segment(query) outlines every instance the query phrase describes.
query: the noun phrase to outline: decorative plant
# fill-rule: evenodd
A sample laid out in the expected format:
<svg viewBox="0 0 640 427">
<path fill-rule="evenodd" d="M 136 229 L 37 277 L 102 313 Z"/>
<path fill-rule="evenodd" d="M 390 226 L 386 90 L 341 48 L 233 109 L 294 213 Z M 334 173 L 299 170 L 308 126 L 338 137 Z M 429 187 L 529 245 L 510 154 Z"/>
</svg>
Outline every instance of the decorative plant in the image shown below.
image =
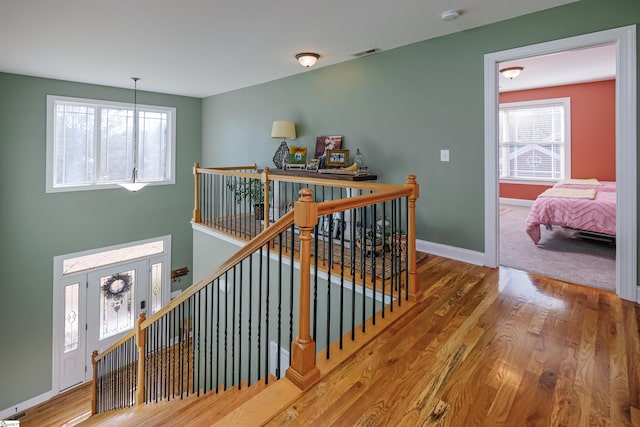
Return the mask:
<svg viewBox="0 0 640 427">
<path fill-rule="evenodd" d="M 264 186 L 261 180 L 252 178 L 248 179 L 243 178 L 239 179 L 226 180 L 226 187 L 232 192 L 234 200 L 238 203 L 246 200 L 255 205 L 264 203 Z"/>
</svg>

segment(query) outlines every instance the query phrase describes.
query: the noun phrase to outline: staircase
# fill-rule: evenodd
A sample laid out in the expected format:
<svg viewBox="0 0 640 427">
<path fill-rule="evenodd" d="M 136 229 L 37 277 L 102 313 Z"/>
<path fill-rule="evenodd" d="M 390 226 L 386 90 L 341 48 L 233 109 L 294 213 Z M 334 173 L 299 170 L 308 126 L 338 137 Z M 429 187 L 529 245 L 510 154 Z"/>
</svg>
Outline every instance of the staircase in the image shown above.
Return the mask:
<svg viewBox="0 0 640 427">
<path fill-rule="evenodd" d="M 207 205 L 227 198 L 224 194 L 213 197 L 215 191 L 229 187 L 224 180 L 260 180 L 264 185 L 265 205 L 261 231 L 234 255 L 148 319 L 141 315 L 135 329 L 101 354 L 94 354 L 93 415 L 85 425 L 129 425 L 154 425 L 170 418 L 179 424 L 183 413 L 189 420 L 189 425 L 209 425 L 219 421 L 232 424 L 266 420 L 310 387 L 335 366 L 387 327 L 421 297 L 416 278 L 415 208 L 419 188 L 412 175 L 404 185 L 357 183 L 366 194 L 317 202 L 313 192 L 327 194 L 324 186 L 333 188 L 335 181 L 313 179 L 313 189 L 302 187 L 298 203 L 272 223 L 269 218 L 270 207 L 278 204 L 270 190 L 274 185 L 266 175 L 228 169 L 201 169 L 196 165 L 194 224 L 243 230 L 259 228 L 242 225 L 253 215 L 235 201 L 224 210 Z M 409 230 L 405 248 L 391 239 L 404 227 Z M 281 364 L 285 354 L 289 354 L 286 376 Z M 268 349 L 274 344 L 278 355 L 273 357 Z M 339 188 L 351 187 L 353 183 L 338 183 Z"/>
</svg>

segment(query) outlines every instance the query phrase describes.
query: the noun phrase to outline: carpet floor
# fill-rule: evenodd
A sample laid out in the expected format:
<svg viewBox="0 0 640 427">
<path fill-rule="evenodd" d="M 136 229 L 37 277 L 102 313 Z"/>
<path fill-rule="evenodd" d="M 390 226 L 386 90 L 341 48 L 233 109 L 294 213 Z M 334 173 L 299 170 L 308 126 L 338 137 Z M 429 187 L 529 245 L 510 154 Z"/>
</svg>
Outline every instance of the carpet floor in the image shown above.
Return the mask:
<svg viewBox="0 0 640 427">
<path fill-rule="evenodd" d="M 534 244 L 526 233 L 525 224 L 529 208 L 520 206 L 500 205 L 500 265 L 518 269 L 570 282 L 608 290 L 615 291 L 615 268 L 616 254 L 615 243 L 599 241 L 580 237 L 574 232 L 555 225 L 551 231 L 541 226 L 541 233 L 542 237 L 538 245 Z"/>
</svg>

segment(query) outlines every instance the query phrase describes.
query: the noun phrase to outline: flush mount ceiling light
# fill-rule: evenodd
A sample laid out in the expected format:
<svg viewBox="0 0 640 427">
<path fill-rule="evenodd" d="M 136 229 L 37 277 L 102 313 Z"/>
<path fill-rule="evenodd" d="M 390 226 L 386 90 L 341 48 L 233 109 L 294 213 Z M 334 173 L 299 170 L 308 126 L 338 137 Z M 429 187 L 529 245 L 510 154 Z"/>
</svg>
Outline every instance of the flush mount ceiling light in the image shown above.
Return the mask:
<svg viewBox="0 0 640 427">
<path fill-rule="evenodd" d="M 518 66 L 514 66 L 516 67 L 511 67 L 505 68 L 500 70 L 500 74 L 506 78 L 511 79 L 513 79 L 519 76 L 522 71 L 523 71 L 524 67 Z"/>
<path fill-rule="evenodd" d="M 307 68 L 308 68 L 314 65 L 317 61 L 320 56 L 320 54 L 307 52 L 308 53 L 300 53 L 295 55 L 296 58 L 301 65 Z"/>
<path fill-rule="evenodd" d="M 459 18 L 460 14 L 461 13 L 457 10 L 449 10 L 442 12 L 441 17 L 442 21 L 453 21 Z"/>
</svg>

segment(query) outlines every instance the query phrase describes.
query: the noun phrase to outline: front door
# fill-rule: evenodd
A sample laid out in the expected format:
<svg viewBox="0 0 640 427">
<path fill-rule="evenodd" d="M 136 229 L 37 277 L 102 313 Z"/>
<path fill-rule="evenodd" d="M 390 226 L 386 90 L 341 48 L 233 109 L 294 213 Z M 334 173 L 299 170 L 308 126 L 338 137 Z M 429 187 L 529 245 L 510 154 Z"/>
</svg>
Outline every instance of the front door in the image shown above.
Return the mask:
<svg viewBox="0 0 640 427">
<path fill-rule="evenodd" d="M 102 352 L 135 327 L 137 318 L 140 313 L 147 312 L 149 280 L 148 275 L 149 271 L 146 260 L 136 262 L 121 264 L 93 271 L 88 274 L 87 305 L 87 352 L 86 356 L 87 366 L 91 367 L 91 357 L 94 350 Z M 92 372 L 88 372 L 85 381 L 90 379 Z"/>
<path fill-rule="evenodd" d="M 161 262 L 154 263 L 151 258 L 113 265 L 87 272 L 63 277 L 60 288 L 61 296 L 64 306 L 64 320 L 62 344 L 59 369 L 59 390 L 63 390 L 92 379 L 92 354 L 94 350 L 103 351 L 125 334 L 135 327 L 137 317 L 142 312 L 147 312 L 148 305 L 152 304 L 154 312 L 162 306 L 162 298 L 157 296 L 159 287 L 160 274 L 154 274 L 154 283 L 151 283 L 150 271 L 155 271 Z"/>
</svg>

